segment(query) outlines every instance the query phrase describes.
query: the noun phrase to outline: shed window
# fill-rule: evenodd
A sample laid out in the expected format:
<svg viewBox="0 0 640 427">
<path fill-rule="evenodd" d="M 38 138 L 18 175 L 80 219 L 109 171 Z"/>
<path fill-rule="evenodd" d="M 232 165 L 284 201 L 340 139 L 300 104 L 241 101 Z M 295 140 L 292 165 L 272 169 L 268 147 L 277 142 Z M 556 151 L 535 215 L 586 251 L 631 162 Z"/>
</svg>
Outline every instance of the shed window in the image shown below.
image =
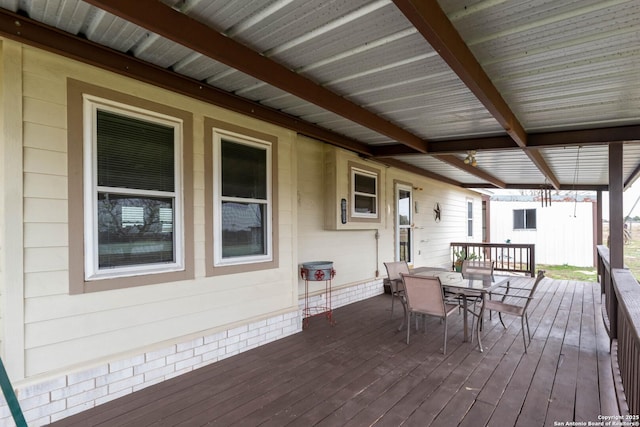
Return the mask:
<svg viewBox="0 0 640 427">
<path fill-rule="evenodd" d="M 536 229 L 536 209 L 517 209 L 513 211 L 513 226 L 514 230 Z"/>
</svg>

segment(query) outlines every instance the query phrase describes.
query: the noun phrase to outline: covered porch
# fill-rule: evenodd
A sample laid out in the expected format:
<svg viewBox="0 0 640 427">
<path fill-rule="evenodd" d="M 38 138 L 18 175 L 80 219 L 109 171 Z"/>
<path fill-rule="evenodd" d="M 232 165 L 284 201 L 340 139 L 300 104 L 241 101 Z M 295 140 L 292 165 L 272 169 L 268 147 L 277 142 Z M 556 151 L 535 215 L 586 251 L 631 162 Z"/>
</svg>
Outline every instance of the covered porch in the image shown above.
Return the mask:
<svg viewBox="0 0 640 427">
<path fill-rule="evenodd" d="M 597 422 L 599 415 L 620 413 L 611 360 L 620 357 L 638 415 L 638 333 L 640 326 L 637 281 L 629 279 L 625 292 L 635 292 L 628 305 L 610 278 L 623 266 L 623 192 L 640 177 L 640 121 L 638 106 L 637 42 L 640 2 L 629 0 L 605 2 L 479 1 L 472 7 L 461 1 L 410 0 L 217 2 L 180 0 L 0 1 L 3 136 L 0 151 L 0 353 L 30 424 L 125 425 L 445 424 L 539 425 L 582 420 Z M 382 263 L 408 254 L 414 266 L 449 266 L 452 242 L 478 243 L 493 239 L 486 224 L 491 215 L 486 193 L 498 188 L 548 193 L 563 190 L 596 192 L 594 246 L 602 244 L 603 201 L 608 197 L 611 241 L 607 280 L 600 285 L 545 281 L 532 312 L 533 343 L 524 354 L 517 319 L 505 330 L 495 320 L 486 324 L 484 354 L 462 340 L 462 320 L 451 327 L 448 356 L 440 354 L 440 324 L 433 322 L 407 346 L 389 316 L 390 300 L 382 292 Z M 176 248 L 170 265 L 147 262 L 113 271 L 96 263 L 105 216 L 91 215 L 104 189 L 88 178 L 98 174 L 97 144 L 98 111 L 118 110 L 129 124 L 143 117 L 156 128 L 171 124 L 166 146 L 175 148 L 163 177 L 174 184 L 164 203 L 174 207 L 171 226 L 158 215 L 149 215 Z M 222 139 L 259 150 L 260 189 L 264 188 L 263 253 L 223 253 L 222 205 L 234 201 L 216 191 L 227 178 L 220 172 Z M 351 300 L 335 311 L 336 327 L 316 317 L 308 329 L 300 332 L 301 264 L 313 260 L 336 260 L 337 286 Z M 131 147 L 138 153 L 156 153 L 137 130 Z M 241 328 L 246 333 L 242 349 L 229 344 Z M 119 221 L 118 234 L 142 225 L 135 221 Z M 138 180 L 131 177 L 118 191 L 129 194 Z M 0 423 L 9 422 L 7 406 L 0 402 Z M 153 185 L 140 200 L 159 197 Z M 248 181 L 238 186 L 255 196 Z M 402 232 L 416 245 L 402 245 Z M 604 323 L 600 305 L 608 307 Z"/>
<path fill-rule="evenodd" d="M 410 345 L 405 344 L 405 333 L 397 331 L 400 313 L 390 320 L 390 295 L 380 295 L 334 310 L 337 323 L 333 328 L 323 317 L 314 317 L 305 331 L 226 359 L 62 420 L 54 425 L 62 426 L 119 425 L 259 425 L 272 426 L 295 425 L 380 425 L 540 426 L 569 421 L 599 421 L 603 415 L 618 415 L 607 333 L 601 315 L 601 296 L 599 283 L 543 279 L 529 313 L 533 341 L 525 354 L 518 319 L 505 317 L 507 329 L 503 329 L 496 317 L 486 321 L 483 333 L 484 354 L 474 345 L 462 342 L 462 316 L 454 316 L 450 322 L 447 356 L 441 353 L 442 326 L 435 320 L 428 320 L 426 332 L 413 333 Z M 520 285 L 532 283 L 532 277 L 516 278 Z"/>
</svg>

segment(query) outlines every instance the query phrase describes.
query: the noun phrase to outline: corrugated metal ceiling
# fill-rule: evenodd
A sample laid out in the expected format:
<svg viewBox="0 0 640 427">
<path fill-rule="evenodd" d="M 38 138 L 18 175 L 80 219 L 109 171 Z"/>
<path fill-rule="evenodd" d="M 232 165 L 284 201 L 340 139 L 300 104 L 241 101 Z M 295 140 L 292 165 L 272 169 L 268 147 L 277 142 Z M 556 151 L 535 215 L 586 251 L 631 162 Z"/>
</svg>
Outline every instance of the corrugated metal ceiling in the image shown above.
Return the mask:
<svg viewBox="0 0 640 427">
<path fill-rule="evenodd" d="M 520 1 L 498 2 L 475 13 L 469 13 L 452 21 L 494 83 L 529 131 L 536 131 L 638 123 L 639 94 L 640 10 L 638 2 L 614 0 L 536 1 Z M 441 2 L 449 7 L 451 2 Z"/>
<path fill-rule="evenodd" d="M 378 159 L 392 158 L 469 186 L 492 186 L 477 170 L 511 186 L 538 186 L 551 183 L 535 162 L 545 162 L 560 187 L 608 185 L 607 140 L 545 144 L 523 150 L 515 142 L 501 149 L 486 147 L 477 138 L 510 136 L 515 131 L 499 119 L 478 93 L 426 40 L 425 36 L 401 7 L 413 0 L 265 0 L 239 1 L 217 0 L 165 0 L 161 2 L 243 45 L 340 96 L 426 142 L 457 141 L 454 157 L 464 159 L 466 149 L 477 149 L 478 167 L 465 169 L 445 152 L 382 154 Z M 490 81 L 527 134 L 542 134 L 571 130 L 586 130 L 640 125 L 640 2 L 636 0 L 440 0 L 440 7 Z M 169 70 L 304 120 L 355 140 L 374 150 L 395 148 L 402 142 L 348 115 L 335 113 L 329 105 L 304 99 L 251 74 L 251 70 L 240 71 L 177 42 L 185 36 L 184 29 L 176 28 L 174 34 L 160 35 L 150 30 L 157 16 L 150 15 L 137 24 L 96 7 L 120 7 L 121 1 L 39 0 L 0 0 L 1 7 Z M 624 180 L 631 181 L 640 161 L 640 135 L 636 134 L 625 143 Z M 425 0 L 426 7 L 437 8 L 435 2 Z M 140 5 L 156 3 L 149 0 L 139 0 Z"/>
</svg>

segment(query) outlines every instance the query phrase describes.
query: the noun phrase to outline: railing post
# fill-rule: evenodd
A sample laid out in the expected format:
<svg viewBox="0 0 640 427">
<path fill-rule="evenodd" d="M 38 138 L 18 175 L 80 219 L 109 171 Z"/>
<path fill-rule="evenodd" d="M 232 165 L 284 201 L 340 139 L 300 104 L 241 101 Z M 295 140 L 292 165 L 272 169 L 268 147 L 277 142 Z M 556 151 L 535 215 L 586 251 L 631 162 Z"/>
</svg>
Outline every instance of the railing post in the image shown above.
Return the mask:
<svg viewBox="0 0 640 427">
<path fill-rule="evenodd" d="M 612 325 L 615 319 L 615 325 L 616 346 L 612 341 L 612 348 L 618 351 L 611 356 L 615 357 L 615 370 L 619 370 L 620 378 L 622 387 L 619 391 L 624 393 L 624 400 L 619 400 L 620 409 L 627 413 L 635 415 L 640 413 L 640 377 L 638 373 L 640 369 L 640 286 L 631 272 L 627 269 L 610 268 L 611 300 L 616 301 L 611 305 L 615 308 L 616 314 L 610 313 Z"/>
<path fill-rule="evenodd" d="M 531 277 L 535 277 L 535 245 L 532 245 L 529 249 L 530 256 L 530 260 L 529 264 L 530 268 L 530 273 Z"/>
<path fill-rule="evenodd" d="M 610 338 L 610 345 L 617 336 L 617 321 L 618 301 L 614 289 L 612 273 L 609 256 L 609 248 L 600 244 L 597 248 L 598 258 L 598 271 L 601 288 L 601 295 L 604 295 L 605 300 L 602 305 L 602 316 L 606 330 Z"/>
<path fill-rule="evenodd" d="M 609 291 L 607 295 L 608 314 L 609 322 L 609 328 L 610 344 L 613 340 L 618 338 L 618 301 L 616 293 L 613 284 L 612 274 L 607 274 L 608 278 L 607 282 L 608 289 Z"/>
<path fill-rule="evenodd" d="M 604 267 L 604 263 L 601 255 L 598 250 L 597 253 L 597 277 L 601 286 L 601 294 L 605 294 L 604 273 L 605 269 Z"/>
</svg>

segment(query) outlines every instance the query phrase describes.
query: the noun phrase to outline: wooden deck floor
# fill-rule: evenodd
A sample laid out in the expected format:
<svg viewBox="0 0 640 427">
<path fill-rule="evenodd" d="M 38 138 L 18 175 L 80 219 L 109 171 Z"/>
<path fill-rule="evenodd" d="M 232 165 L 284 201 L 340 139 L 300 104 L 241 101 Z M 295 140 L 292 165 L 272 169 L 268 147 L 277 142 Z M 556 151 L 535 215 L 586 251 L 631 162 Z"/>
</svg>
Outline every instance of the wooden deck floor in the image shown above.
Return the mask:
<svg viewBox="0 0 640 427">
<path fill-rule="evenodd" d="M 506 318 L 507 330 L 495 319 L 486 322 L 483 334 L 484 353 L 480 353 L 475 345 L 462 342 L 462 316 L 453 316 L 449 322 L 448 354 L 441 355 L 442 325 L 436 320 L 428 320 L 426 333 L 412 331 L 410 346 L 405 343 L 405 332 L 397 332 L 401 312 L 397 306 L 395 319 L 390 322 L 390 296 L 383 295 L 335 310 L 336 326 L 332 327 L 321 317 L 312 318 L 308 329 L 298 334 L 200 369 L 60 421 L 58 426 L 198 426 L 202 425 L 239 426 L 474 426 L 553 426 L 555 422 L 598 420 L 598 416 L 615 414 L 615 398 L 609 358 L 608 339 L 601 320 L 599 284 L 545 279 L 541 284 L 530 315 L 533 342 L 524 354 L 519 319 Z M 534 279 L 518 278 L 521 284 Z"/>
</svg>

